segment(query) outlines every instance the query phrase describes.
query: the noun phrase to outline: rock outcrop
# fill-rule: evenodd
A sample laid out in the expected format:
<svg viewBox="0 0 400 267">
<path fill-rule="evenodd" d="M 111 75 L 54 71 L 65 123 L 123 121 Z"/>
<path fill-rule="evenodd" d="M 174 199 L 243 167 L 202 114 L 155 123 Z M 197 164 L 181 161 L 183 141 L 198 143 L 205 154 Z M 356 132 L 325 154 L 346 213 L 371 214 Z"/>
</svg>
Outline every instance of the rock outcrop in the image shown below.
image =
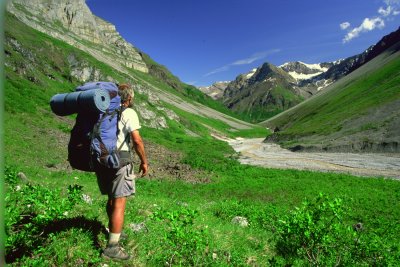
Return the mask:
<svg viewBox="0 0 400 267">
<path fill-rule="evenodd" d="M 210 86 L 204 86 L 198 87 L 199 90 L 208 95 L 212 98 L 216 100 L 221 99 L 226 88 L 230 82 L 228 81 L 219 81 L 221 82 L 216 82 Z"/>
<path fill-rule="evenodd" d="M 61 40 L 90 54 L 99 60 L 113 67 L 122 72 L 125 72 L 130 69 L 135 69 L 147 73 L 148 69 L 141 56 L 135 47 L 122 38 L 116 30 L 115 26 L 92 14 L 84 0 L 12 0 L 8 2 L 7 10 L 12 13 L 20 20 L 31 27 L 53 37 Z"/>
</svg>

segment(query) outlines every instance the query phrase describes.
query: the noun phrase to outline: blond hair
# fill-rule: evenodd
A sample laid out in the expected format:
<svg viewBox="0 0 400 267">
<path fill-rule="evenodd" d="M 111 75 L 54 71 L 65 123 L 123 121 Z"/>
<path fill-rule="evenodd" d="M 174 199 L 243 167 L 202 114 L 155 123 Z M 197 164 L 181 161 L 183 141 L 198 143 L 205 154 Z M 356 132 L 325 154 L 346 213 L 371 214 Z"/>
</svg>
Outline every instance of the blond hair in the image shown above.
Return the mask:
<svg viewBox="0 0 400 267">
<path fill-rule="evenodd" d="M 129 100 L 129 97 L 133 98 L 134 96 L 134 92 L 130 85 L 128 84 L 120 84 L 118 87 L 118 93 L 121 98 L 121 103 L 123 103 Z"/>
</svg>

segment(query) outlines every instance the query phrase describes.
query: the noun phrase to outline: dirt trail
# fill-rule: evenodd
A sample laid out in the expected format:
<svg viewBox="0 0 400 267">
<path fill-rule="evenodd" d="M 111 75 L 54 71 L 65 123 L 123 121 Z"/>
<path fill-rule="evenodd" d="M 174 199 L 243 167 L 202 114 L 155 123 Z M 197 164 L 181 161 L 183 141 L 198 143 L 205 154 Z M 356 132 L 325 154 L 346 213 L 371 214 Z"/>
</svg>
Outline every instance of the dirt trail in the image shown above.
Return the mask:
<svg viewBox="0 0 400 267">
<path fill-rule="evenodd" d="M 361 176 L 381 176 L 394 178 L 400 180 L 400 154 L 366 154 L 344 153 L 298 153 L 283 149 L 278 144 L 263 143 L 263 138 L 255 139 L 242 139 L 228 140 L 228 143 L 233 147 L 236 152 L 240 152 L 240 163 L 273 168 L 310 170 L 340 172 Z"/>
</svg>

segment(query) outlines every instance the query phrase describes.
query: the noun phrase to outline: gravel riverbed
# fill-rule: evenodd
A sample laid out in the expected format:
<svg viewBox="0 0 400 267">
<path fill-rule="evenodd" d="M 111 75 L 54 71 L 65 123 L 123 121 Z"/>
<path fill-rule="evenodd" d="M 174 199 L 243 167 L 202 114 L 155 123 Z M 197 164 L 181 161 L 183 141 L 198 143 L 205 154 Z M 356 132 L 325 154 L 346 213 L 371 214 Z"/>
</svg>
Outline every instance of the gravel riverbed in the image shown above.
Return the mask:
<svg viewBox="0 0 400 267">
<path fill-rule="evenodd" d="M 240 153 L 239 161 L 244 164 L 254 165 L 271 168 L 289 169 L 310 170 L 329 172 L 340 172 L 360 176 L 386 177 L 400 180 L 400 154 L 378 154 L 338 153 L 294 152 L 281 148 L 279 145 L 271 143 L 263 143 L 264 138 L 248 139 L 239 139 L 227 140 L 236 152 Z"/>
</svg>

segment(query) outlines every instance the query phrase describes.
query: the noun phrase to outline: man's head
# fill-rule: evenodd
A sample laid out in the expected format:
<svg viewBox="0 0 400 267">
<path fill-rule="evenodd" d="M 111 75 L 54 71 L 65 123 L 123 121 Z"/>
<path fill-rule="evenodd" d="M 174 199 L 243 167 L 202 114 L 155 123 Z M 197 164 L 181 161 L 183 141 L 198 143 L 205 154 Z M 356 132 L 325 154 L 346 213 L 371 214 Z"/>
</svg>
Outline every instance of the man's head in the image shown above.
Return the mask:
<svg viewBox="0 0 400 267">
<path fill-rule="evenodd" d="M 119 91 L 118 93 L 121 98 L 121 103 L 126 105 L 127 106 L 132 106 L 132 101 L 134 97 L 134 92 L 130 85 L 128 84 L 120 84 L 118 87 Z"/>
</svg>

